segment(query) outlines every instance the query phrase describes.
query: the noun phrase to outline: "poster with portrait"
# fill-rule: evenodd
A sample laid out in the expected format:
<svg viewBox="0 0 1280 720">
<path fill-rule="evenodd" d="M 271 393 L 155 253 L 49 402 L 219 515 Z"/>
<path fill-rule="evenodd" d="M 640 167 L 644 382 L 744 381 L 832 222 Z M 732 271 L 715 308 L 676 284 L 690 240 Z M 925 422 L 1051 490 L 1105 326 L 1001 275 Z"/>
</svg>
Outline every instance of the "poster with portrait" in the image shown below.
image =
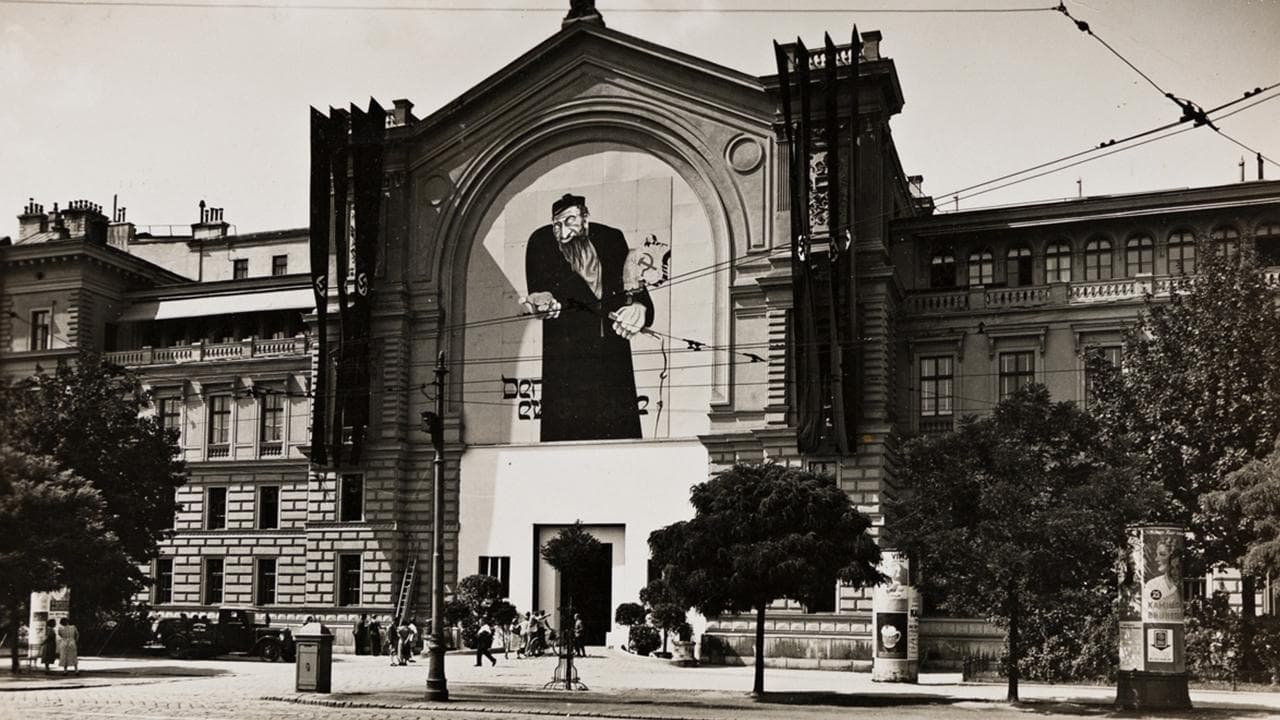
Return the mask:
<svg viewBox="0 0 1280 720">
<path fill-rule="evenodd" d="M 1176 529 L 1145 528 L 1143 532 L 1143 553 L 1142 620 L 1147 623 L 1182 623 L 1184 619 L 1182 591 L 1182 566 L 1185 537 L 1183 533 Z"/>
<path fill-rule="evenodd" d="M 712 349 L 693 355 L 692 346 L 713 336 L 714 274 L 704 269 L 715 262 L 705 210 L 688 184 L 671 167 L 645 152 L 601 145 L 569 150 L 538 163 L 517 179 L 490 212 L 480 240 L 473 246 L 467 274 L 465 387 L 468 443 L 477 444 L 641 440 L 694 435 L 705 430 L 712 369 L 722 354 Z"/>
</svg>

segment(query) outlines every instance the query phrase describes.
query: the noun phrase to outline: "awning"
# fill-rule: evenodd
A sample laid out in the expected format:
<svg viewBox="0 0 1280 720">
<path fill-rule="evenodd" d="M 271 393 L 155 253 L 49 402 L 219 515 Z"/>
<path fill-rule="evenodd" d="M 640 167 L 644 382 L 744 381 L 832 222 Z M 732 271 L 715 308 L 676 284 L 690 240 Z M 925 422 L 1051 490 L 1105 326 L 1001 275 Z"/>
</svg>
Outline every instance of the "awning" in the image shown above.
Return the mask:
<svg viewBox="0 0 1280 720">
<path fill-rule="evenodd" d="M 314 308 L 315 297 L 311 287 L 285 290 L 193 297 L 140 302 L 126 309 L 119 319 L 120 322 L 134 322 L 281 310 Z"/>
</svg>

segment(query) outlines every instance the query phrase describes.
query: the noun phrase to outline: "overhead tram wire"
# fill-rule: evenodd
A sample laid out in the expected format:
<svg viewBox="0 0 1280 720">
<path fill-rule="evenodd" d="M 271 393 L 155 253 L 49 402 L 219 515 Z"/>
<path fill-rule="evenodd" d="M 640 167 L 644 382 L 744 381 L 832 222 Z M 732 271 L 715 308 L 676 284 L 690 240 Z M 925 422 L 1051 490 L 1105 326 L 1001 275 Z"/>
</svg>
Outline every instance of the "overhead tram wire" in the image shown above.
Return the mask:
<svg viewBox="0 0 1280 720">
<path fill-rule="evenodd" d="M 51 6 L 120 7 L 185 9 L 313 10 L 420 12 L 447 13 L 564 13 L 563 5 L 553 6 L 475 5 L 395 4 L 245 2 L 197 2 L 193 0 L 159 0 L 152 2 L 137 0 L 0 0 L 0 4 Z M 893 14 L 1013 14 L 1053 12 L 1059 8 L 1052 6 L 998 8 L 994 7 L 979 8 L 949 7 L 928 8 L 856 7 L 781 7 L 763 6 L 718 8 L 712 7 L 678 7 L 621 6 L 607 9 L 611 13 L 646 14 Z"/>
<path fill-rule="evenodd" d="M 1208 116 L 1213 110 L 1205 110 L 1198 104 L 1186 98 L 1182 98 L 1163 88 L 1146 73 L 1094 32 L 1088 23 L 1072 16 L 1063 2 L 1055 9 L 1071 21 L 1079 30 L 1093 38 L 1124 63 L 1182 111 L 1182 117 L 1179 122 L 1193 121 L 1196 127 L 1206 125 L 1229 141 L 1275 165 L 1280 165 L 1257 150 L 1224 133 Z M 1253 94 L 1263 91 L 1257 88 Z"/>
</svg>

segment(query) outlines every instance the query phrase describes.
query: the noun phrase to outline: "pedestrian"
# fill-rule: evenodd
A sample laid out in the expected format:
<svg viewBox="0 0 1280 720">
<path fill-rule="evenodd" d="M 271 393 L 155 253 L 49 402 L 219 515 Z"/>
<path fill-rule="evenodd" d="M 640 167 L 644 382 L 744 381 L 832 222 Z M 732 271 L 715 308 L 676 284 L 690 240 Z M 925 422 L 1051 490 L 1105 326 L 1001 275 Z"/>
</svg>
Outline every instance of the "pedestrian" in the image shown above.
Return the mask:
<svg viewBox="0 0 1280 720">
<path fill-rule="evenodd" d="M 57 631 L 53 622 L 46 623 L 43 639 L 40 646 L 41 650 L 41 661 L 44 667 L 46 673 L 50 671 L 50 666 L 57 661 L 58 641 Z"/>
<path fill-rule="evenodd" d="M 476 636 L 476 657 L 475 666 L 478 667 L 482 666 L 482 658 L 487 657 L 491 661 L 492 665 L 496 666 L 496 660 L 491 651 L 494 635 L 494 629 L 491 621 L 487 616 L 482 618 Z"/>
<path fill-rule="evenodd" d="M 530 612 L 526 611 L 520 621 L 519 630 L 521 638 L 521 646 L 517 652 L 517 657 L 527 657 L 533 632 L 532 625 L 532 616 Z"/>
<path fill-rule="evenodd" d="M 78 630 L 68 617 L 63 617 L 57 632 L 59 640 L 59 648 L 60 662 L 65 674 L 69 668 L 74 667 L 75 674 L 79 675 L 78 656 Z"/>
<path fill-rule="evenodd" d="M 394 664 L 401 666 L 407 665 L 411 658 L 413 637 L 409 621 L 407 618 L 401 620 L 399 627 L 397 629 L 397 637 L 398 641 L 396 662 Z"/>
<path fill-rule="evenodd" d="M 368 636 L 368 615 L 362 613 L 355 625 L 353 631 L 353 637 L 356 655 L 362 655 L 367 654 Z"/>
<path fill-rule="evenodd" d="M 573 634 L 574 653 L 581 657 L 586 657 L 585 644 L 585 624 L 579 613 L 575 613 L 574 617 Z"/>
<path fill-rule="evenodd" d="M 372 618 L 368 628 L 370 643 L 370 654 L 376 656 L 382 655 L 382 628 L 377 615 Z"/>
<path fill-rule="evenodd" d="M 416 617 L 411 617 L 408 622 L 410 634 L 410 639 L 407 656 L 408 662 L 416 662 L 414 655 L 422 651 L 421 640 L 421 636 L 417 624 Z"/>
<path fill-rule="evenodd" d="M 517 658 L 522 657 L 522 640 L 520 622 L 520 616 L 517 614 L 506 629 L 504 648 L 504 658 L 509 658 L 509 651 L 513 645 L 517 653 Z"/>
</svg>

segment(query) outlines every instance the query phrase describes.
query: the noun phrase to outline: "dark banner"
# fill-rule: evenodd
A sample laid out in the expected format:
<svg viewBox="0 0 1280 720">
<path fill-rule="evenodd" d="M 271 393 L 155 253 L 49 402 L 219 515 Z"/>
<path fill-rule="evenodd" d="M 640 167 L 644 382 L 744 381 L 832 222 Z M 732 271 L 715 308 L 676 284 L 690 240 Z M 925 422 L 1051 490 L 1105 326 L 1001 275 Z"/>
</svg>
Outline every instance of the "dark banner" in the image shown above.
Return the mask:
<svg viewBox="0 0 1280 720">
<path fill-rule="evenodd" d="M 328 388 L 327 299 L 329 244 L 330 190 L 330 152 L 327 139 L 328 118 L 312 107 L 310 114 L 311 147 L 310 164 L 309 231 L 311 276 L 316 302 L 317 324 L 317 349 L 318 357 L 312 391 L 311 458 L 317 464 L 325 466 L 328 462 L 326 437 L 327 399 Z"/>
<path fill-rule="evenodd" d="M 334 468 L 341 466 L 346 422 L 343 401 L 351 385 L 348 341 L 348 306 L 349 252 L 348 239 L 351 224 L 348 197 L 349 173 L 349 121 L 346 111 L 330 108 L 329 129 L 333 191 L 333 220 L 332 227 L 336 265 L 335 281 L 338 292 L 339 322 L 338 346 L 332 354 L 337 358 L 336 367 L 335 398 L 331 450 Z"/>
<path fill-rule="evenodd" d="M 352 428 L 352 463 L 359 462 L 370 414 L 370 358 L 371 288 L 377 257 L 379 229 L 382 208 L 383 144 L 386 122 L 386 111 L 372 99 L 367 114 L 352 104 L 352 172 L 354 213 L 354 227 L 352 255 L 354 262 L 354 293 L 348 321 L 348 345 L 351 358 L 351 382 L 344 405 L 345 424 Z"/>
</svg>

